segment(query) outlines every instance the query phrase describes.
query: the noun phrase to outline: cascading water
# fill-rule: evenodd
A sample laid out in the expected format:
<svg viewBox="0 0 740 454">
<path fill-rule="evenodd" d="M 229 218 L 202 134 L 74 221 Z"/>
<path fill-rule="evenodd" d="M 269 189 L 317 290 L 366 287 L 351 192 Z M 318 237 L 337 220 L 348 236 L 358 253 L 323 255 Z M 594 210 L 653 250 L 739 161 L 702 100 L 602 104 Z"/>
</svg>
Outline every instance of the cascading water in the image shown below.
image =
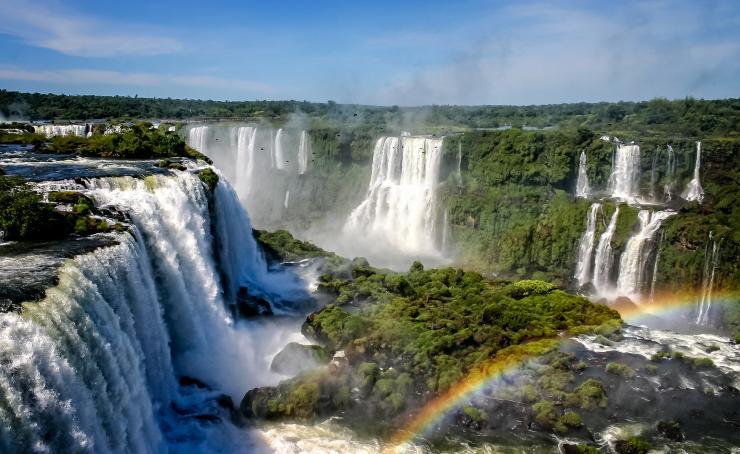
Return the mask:
<svg viewBox="0 0 740 454">
<path fill-rule="evenodd" d="M 188 144 L 210 157 L 234 188 L 243 204 L 260 228 L 285 228 L 280 222 L 286 208 L 286 194 L 291 191 L 296 201 L 301 200 L 301 185 L 297 175 L 307 173 L 311 147 L 310 138 L 307 132 L 285 128 L 275 129 L 259 126 L 225 126 L 217 124 L 193 127 L 188 132 Z"/>
<path fill-rule="evenodd" d="M 660 260 L 661 249 L 665 234 L 664 232 L 661 232 L 661 235 L 656 252 L 653 268 L 651 282 L 649 302 L 653 302 L 654 301 L 658 272 Z"/>
<path fill-rule="evenodd" d="M 435 206 L 435 191 L 438 180 L 441 157 L 442 140 L 422 137 L 402 136 L 404 137 L 382 137 L 376 143 L 373 154 L 372 172 L 367 198 L 352 211 L 344 227 L 346 234 L 361 234 L 376 238 L 383 243 L 388 244 L 409 255 L 427 254 L 434 250 Z"/>
<path fill-rule="evenodd" d="M 298 153 L 298 171 L 299 175 L 305 174 L 308 168 L 308 163 L 310 151 L 310 140 L 307 131 L 301 131 L 300 137 Z"/>
<path fill-rule="evenodd" d="M 620 259 L 619 274 L 617 281 L 617 290 L 620 295 L 639 300 L 642 291 L 646 280 L 646 267 L 649 256 L 652 250 L 652 239 L 659 230 L 664 220 L 677 213 L 669 210 L 653 212 L 646 210 L 642 210 L 637 214 L 640 221 L 640 229 L 628 241 Z"/>
<path fill-rule="evenodd" d="M 635 144 L 625 144 L 619 143 L 615 152 L 612 170 L 609 181 L 609 191 L 612 197 L 620 200 L 631 201 L 635 200 L 639 193 L 639 188 L 638 183 L 640 171 L 640 147 Z"/>
<path fill-rule="evenodd" d="M 587 172 L 587 158 L 586 153 L 582 151 L 580 155 L 578 173 L 576 189 L 576 197 L 584 198 L 588 198 L 590 189 Z"/>
<path fill-rule="evenodd" d="M 649 194 L 651 200 L 655 201 L 656 197 L 655 191 L 657 182 L 656 180 L 657 176 L 657 165 L 659 154 L 659 149 L 656 149 L 653 154 L 652 159 L 651 167 L 650 182 Z"/>
<path fill-rule="evenodd" d="M 586 229 L 580 240 L 577 260 L 575 277 L 578 283 L 579 287 L 591 281 L 591 276 L 593 256 L 593 251 L 595 242 L 596 224 L 597 213 L 601 210 L 601 203 L 593 203 L 589 210 L 586 223 Z"/>
<path fill-rule="evenodd" d="M 667 145 L 667 152 L 668 154 L 666 164 L 666 182 L 664 188 L 664 192 L 666 201 L 671 201 L 673 196 L 673 182 L 675 174 L 675 154 L 673 149 L 671 145 Z"/>
<path fill-rule="evenodd" d="M 719 242 L 714 239 L 713 232 L 709 232 L 709 239 L 705 247 L 704 269 L 702 279 L 702 290 L 697 312 L 696 325 L 707 325 L 709 321 L 709 314 L 712 304 L 712 295 L 715 277 L 715 273 L 719 262 L 719 252 L 721 240 Z"/>
<path fill-rule="evenodd" d="M 63 136 L 72 135 L 82 137 L 87 137 L 92 134 L 92 124 L 77 124 L 75 125 L 38 125 L 34 126 L 35 132 L 47 136 L 45 137 Z"/>
<path fill-rule="evenodd" d="M 233 192 L 221 181 L 214 194 L 215 229 L 211 228 L 208 197 L 197 177 L 185 171 L 173 176 L 152 176 L 142 180 L 129 177 L 94 179 L 87 182 L 88 192 L 99 206 L 114 206 L 128 214 L 133 223 L 131 232 L 117 235 L 119 243 L 70 260 L 60 271 L 58 286 L 48 290 L 44 301 L 26 304 L 22 314 L 0 314 L 0 363 L 0 452 L 162 452 L 173 446 L 194 445 L 184 450 L 223 452 L 224 448 L 207 444 L 226 442 L 231 449 L 244 451 L 252 441 L 243 431 L 235 441 L 218 440 L 210 435 L 211 425 L 204 426 L 182 414 L 199 414 L 192 406 L 196 397 L 179 389 L 175 381 L 178 375 L 192 376 L 239 399 L 248 388 L 275 382 L 257 349 L 263 336 L 236 324 L 226 309 L 219 270 L 214 255 L 212 230 L 219 239 L 223 272 L 234 282 L 261 285 L 266 294 L 285 285 L 270 286 L 273 278 L 298 291 L 301 285 L 282 276 L 270 276 L 252 236 L 247 217 Z M 217 393 L 201 393 L 200 399 L 214 399 Z M 191 408 L 178 413 L 177 408 Z"/>
<path fill-rule="evenodd" d="M 592 281 L 598 295 L 606 295 L 611 289 L 611 284 L 610 277 L 614 258 L 611 241 L 615 231 L 620 207 L 616 207 L 614 212 L 606 229 L 599 239 L 595 254 L 594 265 L 593 280 Z"/>
<path fill-rule="evenodd" d="M 682 197 L 688 201 L 697 201 L 701 204 L 704 198 L 704 192 L 700 182 L 701 145 L 701 141 L 696 141 L 696 158 L 693 176 L 688 185 Z"/>
</svg>

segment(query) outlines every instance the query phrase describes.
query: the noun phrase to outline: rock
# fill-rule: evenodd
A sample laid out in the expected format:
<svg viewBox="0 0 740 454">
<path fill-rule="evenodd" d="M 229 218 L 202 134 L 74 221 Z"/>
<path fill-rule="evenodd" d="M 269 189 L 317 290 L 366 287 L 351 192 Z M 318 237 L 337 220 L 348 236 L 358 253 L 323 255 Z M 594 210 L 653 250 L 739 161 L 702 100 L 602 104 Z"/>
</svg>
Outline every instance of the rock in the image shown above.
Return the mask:
<svg viewBox="0 0 740 454">
<path fill-rule="evenodd" d="M 270 370 L 279 374 L 293 376 L 314 368 L 319 365 L 327 363 L 329 359 L 328 355 L 322 347 L 315 345 L 304 345 L 294 342 L 292 342 L 287 345 L 274 357 L 270 366 Z"/>
<path fill-rule="evenodd" d="M 202 389 L 212 389 L 208 385 L 198 379 L 192 377 L 186 376 L 181 376 L 178 382 L 180 386 L 189 387 L 191 386 Z"/>
<path fill-rule="evenodd" d="M 681 429 L 680 423 L 676 421 L 659 421 L 657 425 L 657 432 L 664 437 L 669 440 L 674 441 L 681 441 L 684 439 L 684 435 Z"/>
<path fill-rule="evenodd" d="M 262 316 L 273 315 L 273 312 L 269 303 L 264 299 L 256 296 L 250 295 L 247 287 L 240 287 L 237 293 L 236 299 L 238 311 L 241 316 L 247 318 Z"/>
<path fill-rule="evenodd" d="M 619 314 L 630 313 L 637 309 L 637 305 L 633 301 L 626 297 L 620 295 L 610 306 L 611 308 L 616 310 L 621 313 Z"/>
</svg>

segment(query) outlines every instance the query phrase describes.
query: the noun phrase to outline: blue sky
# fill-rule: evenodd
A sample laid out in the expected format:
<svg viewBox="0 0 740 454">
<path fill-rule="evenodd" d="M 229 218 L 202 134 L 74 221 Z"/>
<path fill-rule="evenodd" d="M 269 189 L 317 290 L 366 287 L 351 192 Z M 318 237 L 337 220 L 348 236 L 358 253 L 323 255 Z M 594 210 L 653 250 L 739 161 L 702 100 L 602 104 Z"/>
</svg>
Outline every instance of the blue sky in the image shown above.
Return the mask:
<svg viewBox="0 0 740 454">
<path fill-rule="evenodd" d="M 280 99 L 410 105 L 435 104 L 535 104 L 584 101 L 642 100 L 657 97 L 679 98 L 689 96 L 708 98 L 740 97 L 740 1 L 575 1 L 549 2 L 463 0 L 449 1 L 267 1 L 176 1 L 0 0 L 0 89 L 77 94 L 131 95 L 229 100 Z"/>
</svg>

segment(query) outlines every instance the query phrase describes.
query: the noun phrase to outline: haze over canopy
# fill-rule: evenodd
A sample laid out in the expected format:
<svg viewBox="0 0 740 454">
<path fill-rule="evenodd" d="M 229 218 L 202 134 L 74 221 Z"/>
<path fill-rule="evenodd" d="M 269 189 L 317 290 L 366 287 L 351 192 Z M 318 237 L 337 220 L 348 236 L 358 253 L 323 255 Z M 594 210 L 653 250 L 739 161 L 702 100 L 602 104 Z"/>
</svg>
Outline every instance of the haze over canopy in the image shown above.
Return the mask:
<svg viewBox="0 0 740 454">
<path fill-rule="evenodd" d="M 239 100 L 246 99 L 299 99 L 377 104 L 534 104 L 585 101 L 639 100 L 662 96 L 672 98 L 686 97 L 723 98 L 740 96 L 740 3 L 734 1 L 678 2 L 523 2 L 464 0 L 457 2 L 430 1 L 318 2 L 286 1 L 277 2 L 181 1 L 167 4 L 137 0 L 122 2 L 80 0 L 73 4 L 59 0 L 0 0 L 0 87 L 14 90 L 82 94 L 106 94 Z"/>
</svg>

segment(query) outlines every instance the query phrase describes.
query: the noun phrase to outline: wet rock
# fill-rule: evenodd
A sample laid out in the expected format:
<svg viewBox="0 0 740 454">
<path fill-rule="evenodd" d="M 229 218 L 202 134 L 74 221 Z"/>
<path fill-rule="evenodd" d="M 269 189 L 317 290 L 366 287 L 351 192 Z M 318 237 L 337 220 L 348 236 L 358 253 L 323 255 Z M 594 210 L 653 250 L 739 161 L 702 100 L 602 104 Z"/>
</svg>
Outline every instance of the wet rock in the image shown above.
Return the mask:
<svg viewBox="0 0 740 454">
<path fill-rule="evenodd" d="M 185 387 L 194 387 L 202 389 L 212 389 L 208 385 L 196 378 L 191 377 L 187 376 L 181 376 L 178 381 L 179 385 Z"/>
<path fill-rule="evenodd" d="M 236 299 L 238 311 L 241 316 L 245 318 L 249 318 L 261 316 L 273 315 L 273 312 L 269 303 L 269 302 L 262 298 L 257 296 L 251 295 L 247 287 L 240 287 L 237 293 Z"/>
<path fill-rule="evenodd" d="M 315 345 L 305 345 L 291 342 L 274 357 L 270 366 L 271 371 L 284 375 L 297 375 L 303 372 L 314 368 L 319 365 L 329 362 L 329 356 L 322 347 Z"/>
<path fill-rule="evenodd" d="M 657 425 L 657 432 L 664 437 L 669 440 L 674 441 L 681 441 L 684 439 L 684 435 L 681 429 L 680 423 L 676 421 L 659 421 Z"/>
</svg>

